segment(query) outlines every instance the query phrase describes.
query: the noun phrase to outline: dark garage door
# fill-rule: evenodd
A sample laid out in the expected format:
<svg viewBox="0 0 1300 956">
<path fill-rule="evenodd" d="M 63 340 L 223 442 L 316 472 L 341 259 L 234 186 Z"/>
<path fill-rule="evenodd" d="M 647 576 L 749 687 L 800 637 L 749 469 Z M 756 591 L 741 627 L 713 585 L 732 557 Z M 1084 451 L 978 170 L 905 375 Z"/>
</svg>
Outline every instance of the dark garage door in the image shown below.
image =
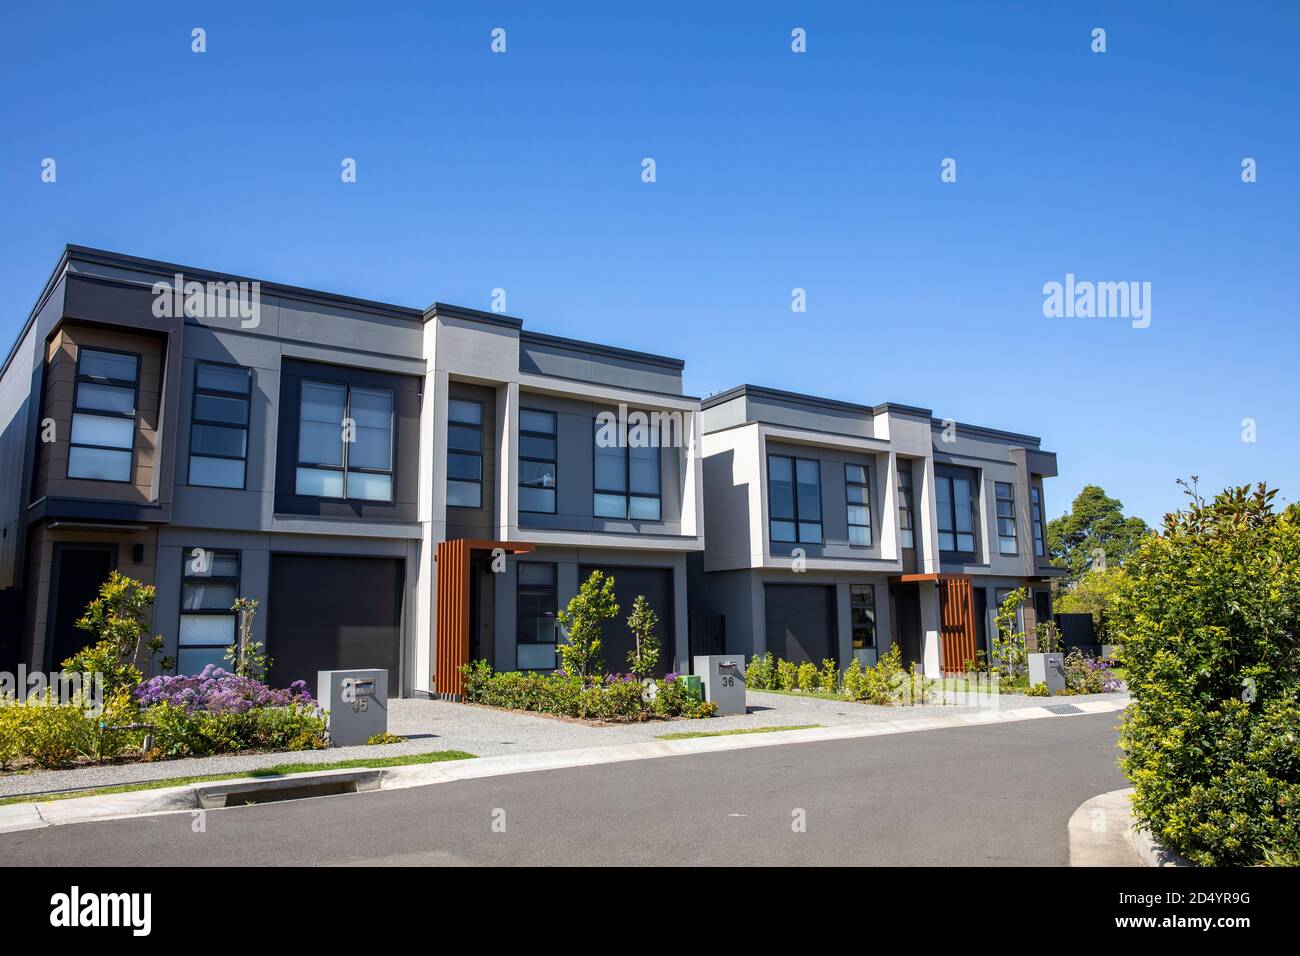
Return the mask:
<svg viewBox="0 0 1300 956">
<path fill-rule="evenodd" d="M 634 639 L 626 623 L 637 595 L 644 595 L 659 619 L 656 635 L 660 641 L 661 650 L 657 673 L 660 677 L 672 669 L 674 661 L 673 630 L 673 573 L 671 569 L 653 568 L 635 568 L 612 566 L 601 570 L 615 579 L 615 592 L 619 607 L 618 617 L 605 623 L 602 633 L 602 657 L 607 673 L 625 673 L 628 669 L 628 655 L 635 647 Z M 579 584 L 588 578 L 596 566 L 582 566 L 580 570 Z"/>
<path fill-rule="evenodd" d="M 765 589 L 765 628 L 767 649 L 777 658 L 799 663 L 809 661 L 819 665 L 823 659 L 838 660 L 834 621 L 834 588 L 826 586 L 766 584 Z"/>
<path fill-rule="evenodd" d="M 305 680 L 315 695 L 318 669 L 388 668 L 390 696 L 397 694 L 403 575 L 403 563 L 400 559 L 289 555 L 272 555 L 268 607 L 267 652 L 272 658 L 271 684 L 280 688 L 297 679 Z"/>
</svg>

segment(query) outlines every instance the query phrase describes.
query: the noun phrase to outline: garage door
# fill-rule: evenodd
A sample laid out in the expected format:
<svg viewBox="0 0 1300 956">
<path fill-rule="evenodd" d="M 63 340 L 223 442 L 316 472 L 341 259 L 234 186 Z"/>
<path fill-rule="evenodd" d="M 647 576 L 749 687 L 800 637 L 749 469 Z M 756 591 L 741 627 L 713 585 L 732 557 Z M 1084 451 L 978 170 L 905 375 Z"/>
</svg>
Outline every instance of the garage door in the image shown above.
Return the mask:
<svg viewBox="0 0 1300 956">
<path fill-rule="evenodd" d="M 838 660 L 834 621 L 834 588 L 827 586 L 766 584 L 765 589 L 765 628 L 767 649 L 777 658 L 800 663 L 809 661 L 819 665 L 823 659 Z"/>
<path fill-rule="evenodd" d="M 272 555 L 268 607 L 267 652 L 274 662 L 271 674 L 272 685 L 280 688 L 297 679 L 306 680 L 314 695 L 317 684 L 317 671 L 331 669 L 388 668 L 390 694 L 397 693 L 403 577 L 403 563 L 400 559 L 289 555 Z"/>
<path fill-rule="evenodd" d="M 655 633 L 660 642 L 661 650 L 657 674 L 661 676 L 673 668 L 674 657 L 673 634 L 673 573 L 671 569 L 653 568 L 633 568 L 613 566 L 599 569 L 615 579 L 615 592 L 619 607 L 618 617 L 605 623 L 602 632 L 602 657 L 607 672 L 624 673 L 628 671 L 628 654 L 635 648 L 635 640 L 626 623 L 636 597 L 643 594 L 660 620 Z M 580 583 L 587 579 L 596 566 L 582 566 L 580 570 Z"/>
</svg>

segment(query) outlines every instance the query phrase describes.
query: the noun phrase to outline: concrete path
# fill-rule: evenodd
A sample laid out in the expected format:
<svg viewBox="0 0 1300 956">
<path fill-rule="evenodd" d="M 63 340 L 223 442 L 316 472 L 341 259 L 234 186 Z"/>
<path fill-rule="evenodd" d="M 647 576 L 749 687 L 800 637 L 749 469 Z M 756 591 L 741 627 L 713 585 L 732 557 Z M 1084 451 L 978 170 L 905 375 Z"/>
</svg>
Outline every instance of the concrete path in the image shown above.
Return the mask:
<svg viewBox="0 0 1300 956">
<path fill-rule="evenodd" d="M 545 752 L 650 741 L 664 734 L 784 725 L 863 726 L 943 716 L 967 715 L 1043 705 L 1070 708 L 1102 701 L 1119 706 L 1127 704 L 1127 695 L 1095 695 L 1048 700 L 1008 694 L 990 701 L 975 697 L 976 704 L 915 707 L 882 707 L 843 701 L 751 691 L 747 715 L 700 720 L 652 721 L 636 724 L 595 726 L 538 715 L 438 701 L 407 699 L 390 701 L 389 730 L 410 739 L 400 744 L 338 748 L 321 751 L 211 757 L 0 775 L 0 797 L 54 792 L 195 775 L 242 772 L 289 762 L 324 763 L 361 757 L 367 758 L 452 749 L 465 751 L 482 757 Z"/>
<path fill-rule="evenodd" d="M 1134 841 L 1134 820 L 1131 809 L 1132 788 L 1123 788 L 1100 794 L 1084 802 L 1071 816 L 1068 825 L 1070 865 L 1080 867 L 1136 867 L 1144 865 Z"/>
</svg>

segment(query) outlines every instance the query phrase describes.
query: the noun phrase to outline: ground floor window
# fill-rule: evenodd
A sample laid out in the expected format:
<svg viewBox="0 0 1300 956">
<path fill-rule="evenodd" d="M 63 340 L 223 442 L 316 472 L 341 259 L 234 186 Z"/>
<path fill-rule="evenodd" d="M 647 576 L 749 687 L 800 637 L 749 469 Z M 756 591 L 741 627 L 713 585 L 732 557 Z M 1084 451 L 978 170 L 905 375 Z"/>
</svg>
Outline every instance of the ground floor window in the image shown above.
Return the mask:
<svg viewBox="0 0 1300 956">
<path fill-rule="evenodd" d="M 875 627 L 874 587 L 869 585 L 850 585 L 850 599 L 852 638 L 852 646 L 855 650 L 859 649 L 874 648 L 876 644 Z"/>
<path fill-rule="evenodd" d="M 557 633 L 556 618 L 557 604 L 556 565 L 552 563 L 522 562 L 518 566 L 517 641 L 517 669 L 522 670 L 551 670 L 555 668 Z"/>
<path fill-rule="evenodd" d="M 232 609 L 239 591 L 239 553 L 235 551 L 219 551 L 194 547 L 183 554 L 183 579 L 177 662 L 177 674 L 199 674 L 208 663 L 228 668 L 231 664 L 223 659 L 227 649 L 236 639 L 236 616 Z"/>
</svg>

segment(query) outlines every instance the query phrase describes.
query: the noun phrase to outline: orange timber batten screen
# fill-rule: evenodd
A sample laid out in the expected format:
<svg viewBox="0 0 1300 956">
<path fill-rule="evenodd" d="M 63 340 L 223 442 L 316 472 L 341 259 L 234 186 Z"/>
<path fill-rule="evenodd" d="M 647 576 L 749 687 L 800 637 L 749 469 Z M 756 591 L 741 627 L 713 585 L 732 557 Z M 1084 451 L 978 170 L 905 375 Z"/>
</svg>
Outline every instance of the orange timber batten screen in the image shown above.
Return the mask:
<svg viewBox="0 0 1300 956">
<path fill-rule="evenodd" d="M 435 671 L 434 676 L 435 693 L 458 698 L 463 695 L 464 685 L 460 667 L 469 659 L 470 623 L 470 540 L 459 539 L 440 542 L 436 549 Z"/>
<path fill-rule="evenodd" d="M 941 621 L 942 672 L 949 673 L 964 670 L 965 663 L 976 658 L 977 648 L 971 578 L 967 575 L 941 576 L 937 582 L 939 589 Z"/>
</svg>

